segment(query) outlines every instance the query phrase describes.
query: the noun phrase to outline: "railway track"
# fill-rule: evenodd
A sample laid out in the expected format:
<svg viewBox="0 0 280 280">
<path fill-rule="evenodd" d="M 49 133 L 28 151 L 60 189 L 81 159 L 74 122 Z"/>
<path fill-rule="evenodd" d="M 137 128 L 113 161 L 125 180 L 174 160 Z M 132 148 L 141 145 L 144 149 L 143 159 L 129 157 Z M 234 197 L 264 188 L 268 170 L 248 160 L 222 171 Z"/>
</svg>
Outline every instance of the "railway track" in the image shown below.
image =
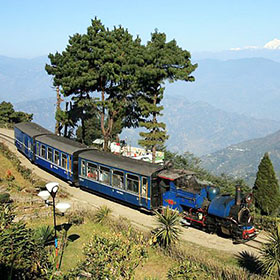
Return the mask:
<svg viewBox="0 0 280 280">
<path fill-rule="evenodd" d="M 246 246 L 259 250 L 261 249 L 263 244 L 265 243 L 259 240 L 253 239 L 255 240 L 251 240 L 243 244 Z"/>
<path fill-rule="evenodd" d="M 268 241 L 267 236 L 262 236 L 258 235 L 256 238 L 256 239 L 251 240 L 245 243 L 244 244 L 244 245 L 255 249 L 260 250 L 264 244 Z"/>
<path fill-rule="evenodd" d="M 14 144 L 14 137 L 11 137 L 5 134 L 1 133 L 0 134 L 0 138 L 4 139 L 6 141 L 12 144 Z"/>
</svg>

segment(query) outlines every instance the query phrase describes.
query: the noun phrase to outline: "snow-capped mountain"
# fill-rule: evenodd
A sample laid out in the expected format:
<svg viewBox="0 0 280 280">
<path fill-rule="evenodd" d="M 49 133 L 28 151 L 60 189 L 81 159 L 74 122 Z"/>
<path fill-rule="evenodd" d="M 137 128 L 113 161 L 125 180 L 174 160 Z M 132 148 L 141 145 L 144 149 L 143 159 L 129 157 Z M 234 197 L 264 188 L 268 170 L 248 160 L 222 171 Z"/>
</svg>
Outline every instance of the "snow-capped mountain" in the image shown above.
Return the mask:
<svg viewBox="0 0 280 280">
<path fill-rule="evenodd" d="M 269 49 L 280 49 L 280 40 L 276 38 L 274 39 L 271 41 L 270 41 L 264 45 L 264 48 Z"/>
</svg>

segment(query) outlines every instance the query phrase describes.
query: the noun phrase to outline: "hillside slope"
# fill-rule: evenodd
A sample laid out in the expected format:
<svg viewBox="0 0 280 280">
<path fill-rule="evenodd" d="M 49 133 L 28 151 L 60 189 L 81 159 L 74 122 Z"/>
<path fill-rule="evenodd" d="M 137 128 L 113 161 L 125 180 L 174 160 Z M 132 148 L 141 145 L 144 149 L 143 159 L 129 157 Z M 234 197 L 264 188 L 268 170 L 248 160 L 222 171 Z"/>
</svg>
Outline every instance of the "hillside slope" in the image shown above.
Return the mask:
<svg viewBox="0 0 280 280">
<path fill-rule="evenodd" d="M 255 177 L 259 163 L 265 152 L 268 152 L 274 166 L 275 172 L 279 179 L 280 175 L 280 131 L 278 131 L 265 137 L 247 141 L 234 145 L 232 145 L 224 149 L 214 153 L 208 155 L 202 158 L 202 163 L 203 167 L 212 172 L 216 174 L 226 173 L 235 177 L 240 177 L 244 178 L 248 182 L 252 184 L 254 183 Z"/>
</svg>

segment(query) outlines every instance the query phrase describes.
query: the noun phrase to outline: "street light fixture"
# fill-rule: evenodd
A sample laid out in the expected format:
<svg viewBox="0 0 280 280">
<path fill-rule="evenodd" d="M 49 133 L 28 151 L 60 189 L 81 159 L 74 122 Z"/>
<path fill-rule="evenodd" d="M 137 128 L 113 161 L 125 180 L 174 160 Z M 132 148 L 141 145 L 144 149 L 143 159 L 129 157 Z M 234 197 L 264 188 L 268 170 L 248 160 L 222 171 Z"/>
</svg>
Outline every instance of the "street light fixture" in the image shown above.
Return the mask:
<svg viewBox="0 0 280 280">
<path fill-rule="evenodd" d="M 38 196 L 42 198 L 45 201 L 46 205 L 52 205 L 53 207 L 54 228 L 55 234 L 55 242 L 56 254 L 57 256 L 57 251 L 58 245 L 56 227 L 56 213 L 55 208 L 56 208 L 64 215 L 65 212 L 70 208 L 70 204 L 66 203 L 57 203 L 59 204 L 55 205 L 55 198 L 59 188 L 59 184 L 56 182 L 51 182 L 46 184 L 46 189 L 48 190 L 40 191 L 38 195 Z M 52 202 L 49 202 L 48 200 L 51 195 L 52 199 Z"/>
<path fill-rule="evenodd" d="M 52 196 L 53 200 L 52 204 L 53 206 L 53 212 L 54 222 L 55 238 L 55 244 L 56 250 L 58 246 L 57 241 L 56 225 L 56 221 L 55 204 L 55 197 L 57 193 L 59 184 L 55 182 L 51 182 L 46 184 L 46 188 L 49 193 Z"/>
</svg>

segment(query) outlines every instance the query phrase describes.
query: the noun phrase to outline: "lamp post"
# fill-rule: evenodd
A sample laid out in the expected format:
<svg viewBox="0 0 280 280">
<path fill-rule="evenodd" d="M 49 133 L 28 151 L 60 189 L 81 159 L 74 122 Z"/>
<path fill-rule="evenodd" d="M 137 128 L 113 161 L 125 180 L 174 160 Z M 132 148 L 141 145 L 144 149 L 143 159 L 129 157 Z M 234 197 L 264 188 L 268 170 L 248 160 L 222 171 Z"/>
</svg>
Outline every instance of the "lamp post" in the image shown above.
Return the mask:
<svg viewBox="0 0 280 280">
<path fill-rule="evenodd" d="M 55 233 L 55 246 L 57 250 L 57 241 L 56 224 L 56 220 L 55 203 L 55 197 L 59 187 L 58 186 L 59 184 L 55 182 L 49 182 L 51 183 L 47 183 L 46 186 L 47 191 L 49 192 L 53 200 L 52 204 L 53 208 L 54 227 Z"/>
<path fill-rule="evenodd" d="M 52 205 L 53 207 L 53 217 L 54 225 L 55 237 L 55 241 L 56 255 L 58 254 L 57 250 L 58 246 L 57 236 L 56 227 L 56 213 L 55 208 L 57 208 L 62 214 L 63 216 L 66 211 L 66 210 L 70 208 L 70 205 L 67 203 L 57 203 L 59 204 L 55 205 L 55 199 L 57 192 L 59 188 L 59 184 L 56 182 L 51 182 L 46 184 L 46 190 L 39 192 L 38 196 L 42 198 L 45 201 L 46 205 Z M 52 202 L 49 202 L 48 200 L 51 195 L 52 199 Z"/>
</svg>

